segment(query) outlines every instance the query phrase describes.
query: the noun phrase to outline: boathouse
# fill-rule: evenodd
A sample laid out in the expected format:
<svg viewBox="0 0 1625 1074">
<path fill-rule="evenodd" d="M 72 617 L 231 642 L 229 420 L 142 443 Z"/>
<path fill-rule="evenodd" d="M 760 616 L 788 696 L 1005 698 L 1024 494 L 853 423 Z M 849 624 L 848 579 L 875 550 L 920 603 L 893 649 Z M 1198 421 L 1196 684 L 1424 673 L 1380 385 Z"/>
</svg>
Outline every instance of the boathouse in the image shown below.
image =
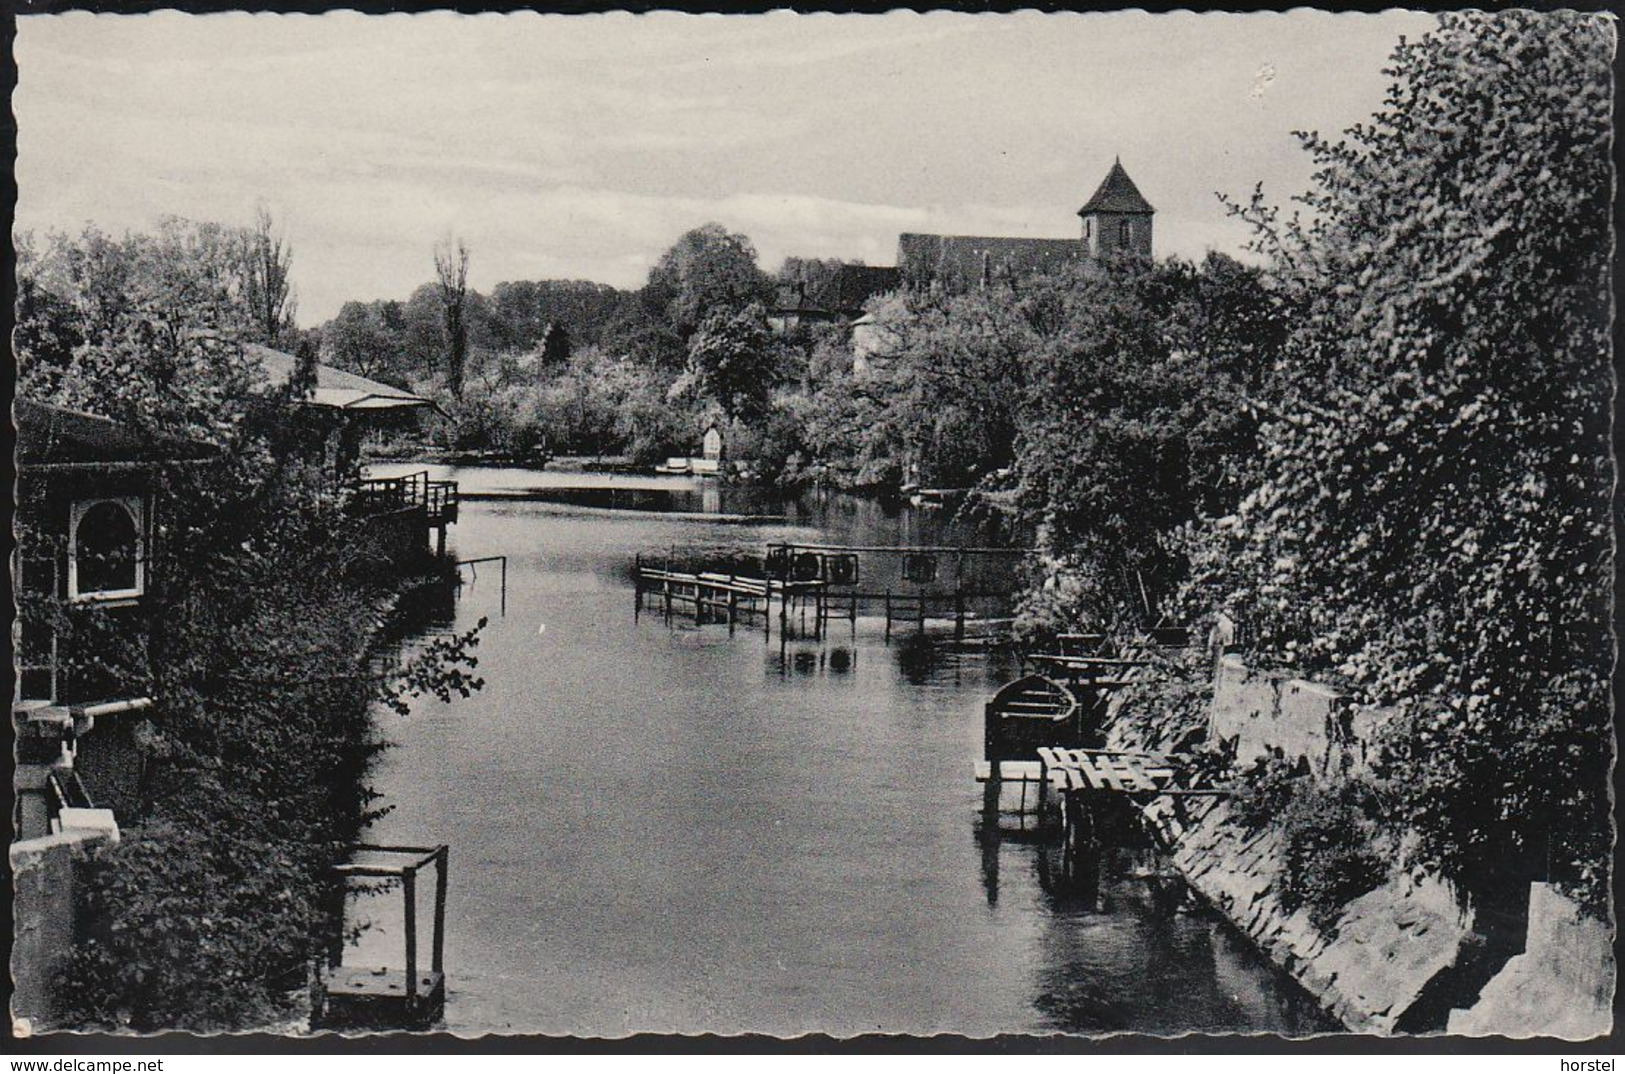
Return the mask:
<svg viewBox="0 0 1625 1074">
<path fill-rule="evenodd" d="M 27 712 L 30 725 L 62 718 L 62 706 L 81 706 L 117 697 L 134 680 L 101 660 L 94 669 L 69 651 L 70 637 L 91 633 L 77 621 L 96 614 L 99 635 L 136 637 L 146 628 L 147 595 L 153 584 L 155 516 L 161 508 L 160 473 L 166 467 L 205 464 L 219 454 L 213 446 L 152 436 L 123 422 L 20 398 L 13 407 L 17 431 L 17 553 L 15 578 L 19 606 L 14 711 Z"/>
<path fill-rule="evenodd" d="M 13 1012 L 17 1017 L 50 1020 L 50 981 L 74 938 L 76 860 L 119 839 L 117 816 L 133 798 L 141 760 L 134 726 L 153 706 L 139 662 L 150 627 L 150 595 L 160 581 L 159 520 L 164 510 L 163 474 L 177 467 L 209 465 L 219 454 L 211 445 L 158 437 L 123 422 L 21 398 L 14 403 L 17 481 L 15 586 L 13 724 L 16 743 L 10 860 L 14 881 Z"/>
<path fill-rule="evenodd" d="M 404 418 L 430 414 L 446 417 L 437 404 L 425 396 L 320 363 L 314 363 L 308 390 L 294 397 L 295 404 L 322 418 L 320 449 L 324 464 L 339 485 L 349 483 L 359 477 L 361 445 L 369 435 L 400 425 Z M 258 362 L 271 389 L 286 390 L 299 374 L 299 360 L 295 356 L 252 343 L 244 348 L 248 357 Z"/>
<path fill-rule="evenodd" d="M 457 520 L 459 506 L 458 483 L 431 479 L 427 471 L 387 478 L 363 478 L 360 448 L 368 436 L 428 414 L 447 417 L 434 401 L 413 392 L 315 362 L 306 391 L 293 397 L 293 403 L 314 420 L 310 449 L 313 460 L 319 460 L 337 488 L 350 489 L 352 509 L 380 532 L 394 562 L 403 571 L 420 567 L 432 535 L 437 555 L 445 555 L 448 526 Z M 299 360 L 291 355 L 258 345 L 247 345 L 246 354 L 259 362 L 272 390 L 287 390 L 299 375 Z"/>
</svg>

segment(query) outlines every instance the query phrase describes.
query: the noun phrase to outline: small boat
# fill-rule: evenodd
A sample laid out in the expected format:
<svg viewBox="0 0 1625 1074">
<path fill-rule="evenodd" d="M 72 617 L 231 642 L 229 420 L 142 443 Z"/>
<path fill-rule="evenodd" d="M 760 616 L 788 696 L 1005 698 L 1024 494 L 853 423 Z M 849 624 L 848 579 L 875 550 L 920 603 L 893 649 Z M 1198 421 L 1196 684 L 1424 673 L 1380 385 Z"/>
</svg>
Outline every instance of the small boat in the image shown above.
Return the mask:
<svg viewBox="0 0 1625 1074">
<path fill-rule="evenodd" d="M 914 488 L 906 489 L 911 505 L 917 508 L 941 508 L 964 496 L 968 490 L 961 489 Z"/>
<path fill-rule="evenodd" d="M 1042 746 L 1078 747 L 1082 745 L 1082 709 L 1076 695 L 1065 685 L 1042 675 L 1032 674 L 1012 681 L 997 691 L 986 707 L 986 760 L 1028 760 L 1037 758 L 1037 749 Z"/>
</svg>

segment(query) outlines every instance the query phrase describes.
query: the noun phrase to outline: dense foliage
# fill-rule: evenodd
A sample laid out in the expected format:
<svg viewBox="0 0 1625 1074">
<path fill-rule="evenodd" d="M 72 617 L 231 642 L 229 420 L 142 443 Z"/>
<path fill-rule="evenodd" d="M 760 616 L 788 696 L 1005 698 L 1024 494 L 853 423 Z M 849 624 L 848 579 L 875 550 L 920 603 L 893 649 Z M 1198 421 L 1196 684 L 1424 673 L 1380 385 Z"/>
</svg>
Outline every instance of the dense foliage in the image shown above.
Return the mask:
<svg viewBox="0 0 1625 1074">
<path fill-rule="evenodd" d="M 1191 608 L 1223 610 L 1247 626 L 1261 654 L 1287 666 L 1337 678 L 1375 702 L 1396 707 L 1381 769 L 1401 795 L 1390 818 L 1419 834 L 1418 863 L 1441 869 L 1467 898 L 1486 899 L 1548 874 L 1602 905 L 1608 857 L 1610 493 L 1609 255 L 1611 27 L 1602 19 L 1572 12 L 1445 15 L 1437 32 L 1395 51 L 1387 108 L 1340 143 L 1306 137 L 1317 167 L 1310 226 L 1287 225 L 1258 201 L 1242 211 L 1259 223 L 1276 282 L 1298 308 L 1282 360 L 1292 385 L 1264 430 L 1261 480 L 1240 507 L 1197 533 Z"/>
<path fill-rule="evenodd" d="M 254 327 L 265 263 L 245 264 L 231 231 L 172 221 L 156 236 L 58 238 L 19 265 L 18 391 L 24 397 L 117 418 L 156 444 L 188 441 L 215 449 L 203 464 L 167 464 L 154 474 L 157 513 L 144 606 L 146 628 L 121 633 L 107 612 L 66 608 L 50 588 L 30 595 L 20 614 L 52 617 L 71 649 L 70 675 L 117 680 L 118 696 L 149 694 L 158 704 L 140 729 L 143 758 L 141 784 L 119 818 L 125 840 L 96 861 L 87 889 L 90 930 L 68 960 L 59 993 L 71 1023 L 148 1029 L 241 1029 L 276 1017 L 335 928 L 324 875 L 370 815 L 365 766 L 376 749 L 370 708 L 424 693 L 445 697 L 474 690 L 474 632 L 446 640 L 389 675 L 371 667 L 368 641 L 376 632 L 379 608 L 398 583 L 383 531 L 354 517 L 314 451 L 329 431 L 270 388 L 241 343 L 266 336 Z M 24 560 L 49 552 L 52 537 L 31 511 L 41 483 L 31 482 L 16 519 Z"/>
</svg>

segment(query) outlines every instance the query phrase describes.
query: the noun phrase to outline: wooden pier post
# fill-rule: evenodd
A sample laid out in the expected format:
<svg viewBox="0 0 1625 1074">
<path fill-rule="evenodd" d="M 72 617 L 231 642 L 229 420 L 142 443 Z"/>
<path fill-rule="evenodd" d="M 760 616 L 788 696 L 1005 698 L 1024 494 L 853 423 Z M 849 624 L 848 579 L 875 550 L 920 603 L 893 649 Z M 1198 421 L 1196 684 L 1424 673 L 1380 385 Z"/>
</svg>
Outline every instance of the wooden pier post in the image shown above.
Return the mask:
<svg viewBox="0 0 1625 1074">
<path fill-rule="evenodd" d="M 988 779 L 984 787 L 984 829 L 996 829 L 999 822 L 1002 793 L 1002 780 L 1001 761 L 997 758 L 1001 752 L 996 741 L 996 725 L 997 715 L 993 705 L 989 703 L 984 706 L 984 755 L 989 765 Z"/>
<path fill-rule="evenodd" d="M 447 895 L 449 863 L 449 848 L 442 846 L 439 852 L 437 864 L 437 876 L 432 955 L 432 971 L 438 975 L 444 975 L 444 926 Z"/>
<path fill-rule="evenodd" d="M 885 593 L 885 617 L 886 621 L 885 630 L 885 637 L 888 642 L 890 638 L 892 626 L 892 598 L 890 589 L 888 588 Z"/>
<path fill-rule="evenodd" d="M 403 894 L 405 900 L 404 913 L 405 965 L 405 989 L 406 1007 L 409 1015 L 415 1013 L 418 980 L 417 967 L 416 894 L 415 869 L 409 869 L 402 874 Z"/>
<path fill-rule="evenodd" d="M 1100 849 L 1094 828 L 1092 792 L 1073 790 L 1063 794 L 1063 877 L 1070 893 L 1084 897 L 1092 904 L 1098 900 L 1099 888 Z"/>
<path fill-rule="evenodd" d="M 955 600 L 955 641 L 963 641 L 965 633 L 965 608 L 963 591 L 956 581 Z"/>
</svg>

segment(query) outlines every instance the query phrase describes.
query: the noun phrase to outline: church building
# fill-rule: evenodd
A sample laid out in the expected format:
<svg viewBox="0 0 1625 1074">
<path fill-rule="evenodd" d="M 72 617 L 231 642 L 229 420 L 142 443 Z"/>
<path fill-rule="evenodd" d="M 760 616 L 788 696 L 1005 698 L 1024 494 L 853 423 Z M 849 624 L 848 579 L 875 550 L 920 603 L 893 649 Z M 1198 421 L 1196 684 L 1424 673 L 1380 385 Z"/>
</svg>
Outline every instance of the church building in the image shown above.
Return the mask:
<svg viewBox="0 0 1625 1074">
<path fill-rule="evenodd" d="M 1012 278 L 1039 272 L 1052 272 L 1079 261 L 1099 261 L 1118 256 L 1152 257 L 1152 207 L 1117 160 L 1089 200 L 1077 211 L 1082 223 L 1080 239 L 1062 239 L 904 234 L 899 237 L 897 270 L 903 283 L 915 286 L 951 278 L 963 283 L 986 283 L 999 278 Z"/>
<path fill-rule="evenodd" d="M 1104 261 L 1121 255 L 1149 259 L 1153 250 L 1153 209 L 1117 159 L 1100 185 L 1077 212 L 1082 227 L 1078 238 L 1032 238 L 944 235 L 908 233 L 899 236 L 896 268 L 845 266 L 826 289 L 831 294 L 811 296 L 804 293 L 781 298 L 772 316 L 785 323 L 814 320 L 864 324 L 871 319 L 860 316 L 867 299 L 905 287 L 923 287 L 939 281 L 965 286 L 985 285 L 994 281 L 1059 270 L 1074 263 Z"/>
</svg>

